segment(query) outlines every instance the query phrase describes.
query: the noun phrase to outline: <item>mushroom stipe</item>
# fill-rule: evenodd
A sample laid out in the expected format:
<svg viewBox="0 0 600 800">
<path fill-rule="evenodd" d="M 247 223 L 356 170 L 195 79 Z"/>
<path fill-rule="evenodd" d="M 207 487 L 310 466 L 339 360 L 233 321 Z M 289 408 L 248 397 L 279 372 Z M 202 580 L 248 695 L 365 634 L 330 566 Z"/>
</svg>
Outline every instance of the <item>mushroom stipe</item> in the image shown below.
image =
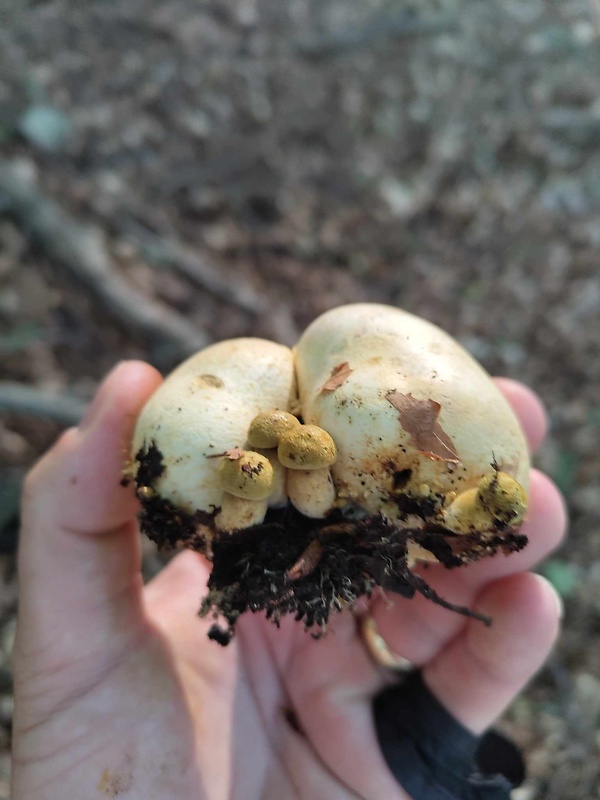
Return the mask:
<svg viewBox="0 0 600 800">
<path fill-rule="evenodd" d="M 187 514 L 154 494 L 154 483 L 165 471 L 162 455 L 154 442 L 137 453 L 138 470 L 137 490 L 142 506 L 140 521 L 143 532 L 161 548 L 183 547 L 207 554 L 213 563 L 208 586 L 209 591 L 200 608 L 200 616 L 213 616 L 215 620 L 208 636 L 223 646 L 231 641 L 238 618 L 247 611 L 262 612 L 277 626 L 284 615 L 291 614 L 318 638 L 325 633 L 330 614 L 354 605 L 360 597 L 371 595 L 376 586 L 411 599 L 418 592 L 435 604 L 490 625 L 488 617 L 443 599 L 408 566 L 408 544 L 412 541 L 434 554 L 439 562 L 450 569 L 488 554 L 517 552 L 527 544 L 527 537 L 514 531 L 485 537 L 479 534 L 459 535 L 440 526 L 426 524 L 424 528 L 404 527 L 392 523 L 379 513 L 351 521 L 338 509 L 323 519 L 307 518 L 288 503 L 284 508 L 270 509 L 263 523 L 227 535 L 208 538 L 197 533 L 199 526 L 212 527 L 218 511 Z"/>
</svg>

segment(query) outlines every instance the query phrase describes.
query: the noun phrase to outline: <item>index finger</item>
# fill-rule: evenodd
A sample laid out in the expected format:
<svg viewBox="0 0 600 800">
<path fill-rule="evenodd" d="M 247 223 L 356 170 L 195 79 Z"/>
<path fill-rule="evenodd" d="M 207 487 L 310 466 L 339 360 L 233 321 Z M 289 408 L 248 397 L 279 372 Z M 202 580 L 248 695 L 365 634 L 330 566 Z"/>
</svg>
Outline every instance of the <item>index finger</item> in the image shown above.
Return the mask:
<svg viewBox="0 0 600 800">
<path fill-rule="evenodd" d="M 546 411 L 538 395 L 523 384 L 510 378 L 498 377 L 493 380 L 511 406 L 520 423 L 531 452 L 535 452 L 541 445 L 546 435 L 548 428 L 548 419 Z"/>
</svg>

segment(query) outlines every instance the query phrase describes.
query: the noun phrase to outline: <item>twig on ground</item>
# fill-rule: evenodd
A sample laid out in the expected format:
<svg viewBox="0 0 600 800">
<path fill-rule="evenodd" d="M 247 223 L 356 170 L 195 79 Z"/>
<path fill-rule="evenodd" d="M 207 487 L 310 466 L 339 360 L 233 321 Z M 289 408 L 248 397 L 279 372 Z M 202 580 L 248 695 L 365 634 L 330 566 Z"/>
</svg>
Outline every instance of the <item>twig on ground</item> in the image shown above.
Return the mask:
<svg viewBox="0 0 600 800">
<path fill-rule="evenodd" d="M 45 417 L 65 426 L 77 425 L 84 414 L 85 403 L 74 395 L 53 393 L 22 384 L 11 382 L 0 382 L 0 412 L 9 411 L 29 416 Z"/>
<path fill-rule="evenodd" d="M 204 256 L 200 257 L 188 247 L 168 236 L 155 233 L 133 219 L 127 218 L 119 222 L 121 232 L 141 248 L 143 256 L 148 254 L 169 264 L 194 284 L 225 301 L 236 306 L 245 311 L 255 315 L 264 311 L 266 306 L 264 299 L 240 276 L 236 276 L 235 281 L 224 278 L 219 272 L 216 266 L 210 263 Z"/>
<path fill-rule="evenodd" d="M 123 210 L 116 215 L 103 214 L 102 218 L 107 229 L 120 236 L 124 236 L 140 248 L 141 256 L 148 260 L 159 260 L 167 263 L 196 285 L 225 301 L 254 316 L 265 315 L 269 325 L 266 333 L 281 343 L 291 346 L 299 339 L 300 331 L 294 320 L 288 304 L 272 304 L 265 293 L 262 297 L 243 276 L 236 274 L 234 281 L 219 274 L 215 265 L 203 255 L 199 256 L 188 246 L 181 243 L 172 233 L 161 230 L 161 224 L 145 214 L 143 217 Z M 95 209 L 95 213 L 102 213 Z"/>
<path fill-rule="evenodd" d="M 455 15 L 445 15 L 434 18 L 401 15 L 394 17 L 386 16 L 376 19 L 369 24 L 359 28 L 350 28 L 332 35 L 320 34 L 299 39 L 294 44 L 295 50 L 301 55 L 308 58 L 319 58 L 350 54 L 362 49 L 374 48 L 389 41 L 425 36 L 430 36 L 456 29 L 458 21 Z"/>
<path fill-rule="evenodd" d="M 70 274 L 83 283 L 115 318 L 129 329 L 146 336 L 154 342 L 174 350 L 178 356 L 190 353 L 203 347 L 209 342 L 209 336 L 169 308 L 138 293 L 117 274 L 110 259 L 101 230 L 89 224 L 81 224 L 64 211 L 52 200 L 42 194 L 37 186 L 22 176 L 16 166 L 0 160 L 0 193 L 9 204 L 9 211 L 18 223 L 47 254 L 51 260 L 63 266 Z"/>
</svg>

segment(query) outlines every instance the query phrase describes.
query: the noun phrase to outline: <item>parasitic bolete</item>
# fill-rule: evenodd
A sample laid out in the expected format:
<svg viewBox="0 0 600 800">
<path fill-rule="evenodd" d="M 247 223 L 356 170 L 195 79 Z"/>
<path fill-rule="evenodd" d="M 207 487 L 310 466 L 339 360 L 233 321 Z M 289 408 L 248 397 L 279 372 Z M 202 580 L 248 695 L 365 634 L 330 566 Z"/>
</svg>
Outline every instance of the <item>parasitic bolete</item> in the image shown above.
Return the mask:
<svg viewBox="0 0 600 800">
<path fill-rule="evenodd" d="M 202 610 L 227 623 L 213 625 L 212 637 L 226 644 L 241 612 L 263 610 L 275 621 L 292 612 L 308 626 L 324 627 L 331 611 L 350 605 L 378 585 L 410 597 L 417 591 L 450 608 L 412 569 L 417 560 L 435 560 L 451 568 L 500 551 L 507 553 L 522 548 L 527 539 L 517 532 L 526 512 L 529 469 L 528 449 L 516 416 L 487 373 L 454 339 L 429 322 L 401 310 L 383 305 L 357 304 L 333 309 L 312 322 L 293 349 L 259 339 L 239 339 L 218 343 L 191 357 L 171 374 L 144 407 L 135 429 L 132 467 L 141 504 L 141 529 L 161 545 L 190 547 L 206 554 L 214 565 Z"/>
</svg>

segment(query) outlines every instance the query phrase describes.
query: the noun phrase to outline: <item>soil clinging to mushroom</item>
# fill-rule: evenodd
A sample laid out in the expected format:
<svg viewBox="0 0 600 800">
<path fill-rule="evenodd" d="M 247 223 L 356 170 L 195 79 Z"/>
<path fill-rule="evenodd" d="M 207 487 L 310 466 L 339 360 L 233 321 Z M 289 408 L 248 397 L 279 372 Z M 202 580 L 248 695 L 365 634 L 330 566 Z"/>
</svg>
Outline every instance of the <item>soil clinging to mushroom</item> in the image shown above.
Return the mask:
<svg viewBox="0 0 600 800">
<path fill-rule="evenodd" d="M 218 508 L 211 514 L 201 511 L 191 514 L 178 509 L 155 492 L 154 485 L 165 469 L 161 452 L 154 442 L 137 452 L 137 493 L 142 505 L 140 520 L 142 531 L 162 548 L 186 548 L 207 554 L 213 565 L 206 596 L 199 611 L 202 616 L 214 616 L 215 622 L 208 635 L 224 646 L 232 639 L 237 618 L 247 611 L 262 612 L 277 625 L 286 614 L 292 614 L 318 637 L 324 632 L 331 613 L 353 606 L 360 597 L 370 595 L 377 586 L 409 598 L 419 593 L 438 605 L 489 624 L 489 618 L 444 600 L 408 565 L 408 543 L 414 542 L 434 554 L 439 562 L 449 569 L 496 552 L 516 552 L 525 546 L 528 537 L 506 528 L 496 535 L 468 534 L 459 536 L 441 526 L 426 522 L 422 528 L 404 527 L 392 523 L 380 514 L 364 516 L 335 510 L 322 520 L 306 517 L 289 504 L 283 508 L 269 509 L 264 522 L 246 529 L 207 537 L 200 532 L 207 529 L 215 531 L 214 521 Z M 406 512 L 415 513 L 412 505 Z"/>
</svg>

